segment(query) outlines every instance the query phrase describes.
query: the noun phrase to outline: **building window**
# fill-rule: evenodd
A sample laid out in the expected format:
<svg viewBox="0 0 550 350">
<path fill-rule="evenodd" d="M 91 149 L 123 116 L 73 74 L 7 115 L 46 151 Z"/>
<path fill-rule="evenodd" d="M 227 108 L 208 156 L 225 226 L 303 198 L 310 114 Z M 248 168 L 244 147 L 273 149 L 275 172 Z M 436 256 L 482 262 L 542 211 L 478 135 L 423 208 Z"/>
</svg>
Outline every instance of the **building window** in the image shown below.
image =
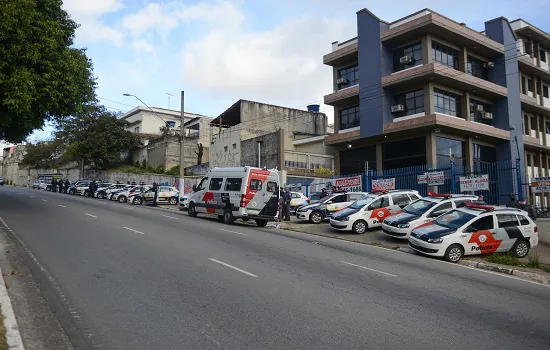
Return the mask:
<svg viewBox="0 0 550 350">
<path fill-rule="evenodd" d="M 467 70 L 468 73 L 473 76 L 486 80 L 488 80 L 488 73 L 487 69 L 484 67 L 485 62 L 474 57 L 468 55 Z"/>
<path fill-rule="evenodd" d="M 545 98 L 549 98 L 549 87 L 545 85 L 543 85 L 543 97 Z"/>
<path fill-rule="evenodd" d="M 531 79 L 527 79 L 527 90 L 530 92 L 534 92 L 534 87 L 533 80 Z"/>
<path fill-rule="evenodd" d="M 422 59 L 422 46 L 421 42 L 419 42 L 409 46 L 395 50 L 393 54 L 394 62 L 394 70 L 395 72 L 423 64 Z M 401 63 L 401 57 L 411 57 L 411 62 L 407 63 Z"/>
<path fill-rule="evenodd" d="M 473 161 L 476 162 L 495 162 L 496 160 L 496 148 L 494 147 L 486 146 L 473 143 Z"/>
<path fill-rule="evenodd" d="M 233 145 L 233 149 L 236 149 L 237 147 L 235 142 Z"/>
<path fill-rule="evenodd" d="M 345 175 L 363 173 L 366 169 L 371 170 L 376 169 L 376 146 L 367 146 L 369 147 L 353 148 L 349 149 L 340 152 L 340 171 L 341 175 Z"/>
<path fill-rule="evenodd" d="M 359 83 L 358 67 L 357 65 L 349 67 L 345 68 L 343 68 L 338 70 L 338 78 L 340 79 L 344 79 L 347 81 L 344 83 L 338 84 L 338 85 L 340 89 L 356 85 Z"/>
<path fill-rule="evenodd" d="M 545 62 L 547 62 L 546 57 L 546 52 L 542 49 L 540 49 L 540 61 Z"/>
<path fill-rule="evenodd" d="M 441 137 L 436 137 L 436 147 L 437 167 L 441 168 L 450 167 L 451 155 L 454 156 L 454 163 L 456 164 L 465 165 L 464 151 L 465 147 L 465 142 L 457 140 Z"/>
<path fill-rule="evenodd" d="M 521 84 L 522 92 L 523 94 L 527 94 L 527 89 L 525 76 L 524 78 L 522 75 L 521 80 Z"/>
<path fill-rule="evenodd" d="M 354 107 L 346 109 L 340 110 L 340 130 L 351 129 L 349 128 L 359 127 L 360 125 L 360 118 L 359 107 L 357 106 L 358 107 Z"/>
<path fill-rule="evenodd" d="M 409 92 L 395 96 L 395 105 L 403 105 L 405 110 L 401 112 L 394 113 L 395 118 L 397 118 L 424 112 L 424 90 L 420 89 L 415 91 Z"/>
<path fill-rule="evenodd" d="M 140 130 L 139 126 L 134 128 L 134 133 L 136 133 L 136 134 L 140 132 Z"/>
<path fill-rule="evenodd" d="M 224 146 L 224 151 L 227 152 L 228 150 L 228 146 Z"/>
<path fill-rule="evenodd" d="M 383 164 L 383 170 L 390 169 L 402 168 L 419 165 L 426 165 L 426 141 L 425 137 L 416 138 L 382 144 Z"/>
<path fill-rule="evenodd" d="M 474 99 L 470 99 L 470 120 L 488 125 L 492 125 L 492 117 L 490 118 L 487 117 L 486 113 L 491 113 L 491 105 Z"/>
<path fill-rule="evenodd" d="M 438 89 L 434 89 L 434 104 L 435 112 L 438 113 L 445 114 L 457 117 L 462 117 L 461 112 L 460 104 L 461 96 Z"/>
<path fill-rule="evenodd" d="M 452 68 L 457 69 L 459 68 L 458 59 L 458 51 L 451 48 L 447 46 L 440 44 L 436 42 L 432 42 L 432 59 L 445 65 Z"/>
</svg>

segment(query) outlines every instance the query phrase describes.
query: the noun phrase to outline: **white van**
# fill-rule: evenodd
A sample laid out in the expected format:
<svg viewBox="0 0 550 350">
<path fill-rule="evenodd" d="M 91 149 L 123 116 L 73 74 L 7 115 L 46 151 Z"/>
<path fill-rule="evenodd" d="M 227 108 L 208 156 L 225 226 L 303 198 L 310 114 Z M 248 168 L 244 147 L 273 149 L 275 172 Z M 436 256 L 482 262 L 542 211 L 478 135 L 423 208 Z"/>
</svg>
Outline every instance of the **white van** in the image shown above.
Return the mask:
<svg viewBox="0 0 550 350">
<path fill-rule="evenodd" d="M 279 175 L 277 169 L 262 169 L 247 166 L 241 167 L 215 168 L 208 172 L 198 185 L 193 186 L 194 193 L 191 194 L 188 200 L 188 215 L 194 217 L 199 213 L 208 213 L 218 215 L 219 220 L 227 224 L 232 224 L 238 218 L 245 220 L 254 219 L 259 227 L 267 226 L 268 221 L 277 220 L 279 211 Z"/>
</svg>

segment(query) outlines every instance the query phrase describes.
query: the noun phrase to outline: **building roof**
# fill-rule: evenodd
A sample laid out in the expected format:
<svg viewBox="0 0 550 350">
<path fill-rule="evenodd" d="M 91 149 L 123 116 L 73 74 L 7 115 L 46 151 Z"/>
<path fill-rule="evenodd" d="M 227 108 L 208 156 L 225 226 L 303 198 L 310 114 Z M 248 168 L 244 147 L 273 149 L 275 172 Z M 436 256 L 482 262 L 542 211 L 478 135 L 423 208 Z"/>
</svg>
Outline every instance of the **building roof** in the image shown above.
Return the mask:
<svg viewBox="0 0 550 350">
<path fill-rule="evenodd" d="M 149 112 L 153 111 L 156 113 L 161 114 L 165 116 L 170 116 L 180 118 L 181 114 L 180 111 L 161 108 L 155 107 L 150 108 L 143 106 L 138 106 L 129 111 L 128 111 L 121 116 L 120 119 L 126 119 L 142 111 Z M 212 118 L 207 116 L 188 112 L 184 112 L 185 117 L 190 118 L 197 118 L 195 117 L 204 118 Z"/>
</svg>

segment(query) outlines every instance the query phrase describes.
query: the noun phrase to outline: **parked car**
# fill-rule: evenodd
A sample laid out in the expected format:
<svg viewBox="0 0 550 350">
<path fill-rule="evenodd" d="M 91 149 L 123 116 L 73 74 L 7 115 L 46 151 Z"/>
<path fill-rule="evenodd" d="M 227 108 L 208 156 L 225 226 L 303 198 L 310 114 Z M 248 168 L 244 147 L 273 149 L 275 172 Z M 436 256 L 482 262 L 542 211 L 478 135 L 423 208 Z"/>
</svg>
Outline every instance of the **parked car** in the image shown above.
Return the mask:
<svg viewBox="0 0 550 350">
<path fill-rule="evenodd" d="M 179 209 L 182 210 L 186 210 L 188 209 L 189 199 L 191 195 L 191 194 L 187 193 L 189 194 L 184 194 L 184 195 L 179 197 Z"/>
<path fill-rule="evenodd" d="M 333 229 L 344 231 L 351 231 L 356 234 L 361 234 L 365 233 L 367 229 L 381 226 L 383 220 L 390 215 L 398 213 L 406 206 L 413 201 L 421 198 L 417 191 L 411 190 L 394 190 L 390 191 L 385 191 L 370 193 L 356 201 L 347 208 L 339 212 L 330 219 L 330 223 Z"/>
<path fill-rule="evenodd" d="M 37 180 L 32 184 L 32 188 L 35 189 L 40 189 L 40 185 L 45 182 L 43 181 L 45 180 Z"/>
<path fill-rule="evenodd" d="M 0 177 L 0 186 L 4 186 L 5 182 L 3 177 L 1 175 Z"/>
<path fill-rule="evenodd" d="M 465 255 L 475 255 L 499 252 L 510 252 L 515 256 L 519 258 L 527 256 L 530 249 L 538 245 L 538 227 L 524 210 L 476 204 L 467 201 L 464 207 L 456 209 L 439 216 L 436 220 L 425 224 L 413 230 L 409 238 L 409 246 L 419 253 L 432 256 L 441 257 L 450 262 L 456 263 Z"/>
<path fill-rule="evenodd" d="M 114 185 L 113 185 L 108 188 L 98 192 L 97 196 L 101 199 L 111 199 L 114 194 L 118 192 L 125 191 L 135 186 L 124 184 L 116 184 Z"/>
<path fill-rule="evenodd" d="M 291 193 L 290 212 L 295 213 L 298 207 L 300 207 L 309 204 L 309 198 L 307 197 L 303 194 L 299 192 L 289 192 Z"/>
<path fill-rule="evenodd" d="M 133 186 L 128 189 L 124 189 L 120 192 L 116 192 L 112 195 L 110 199 L 122 203 L 127 203 L 129 198 L 133 199 L 133 196 L 141 193 L 151 188 L 153 186 L 149 185 L 136 185 L 138 186 Z"/>
<path fill-rule="evenodd" d="M 193 186 L 194 193 L 190 196 L 188 212 L 189 216 L 194 217 L 199 213 L 210 213 L 218 215 L 218 219 L 227 224 L 232 224 L 238 218 L 245 220 L 254 219 L 259 227 L 265 227 L 270 220 L 276 220 L 279 214 L 278 210 L 279 202 L 279 174 L 277 169 L 263 169 L 245 166 L 241 167 L 215 168 L 208 172 L 198 185 Z"/>
<path fill-rule="evenodd" d="M 78 194 L 81 194 L 84 189 L 88 187 L 90 181 L 88 180 L 81 180 L 77 181 L 73 184 L 69 186 L 68 191 L 69 194 L 73 195 L 77 194 L 77 190 L 79 188 L 80 188 L 80 192 Z"/>
<path fill-rule="evenodd" d="M 158 186 L 157 191 L 157 203 L 160 204 L 167 203 L 171 205 L 178 205 L 179 191 L 175 187 L 165 186 Z M 139 205 L 145 203 L 149 204 L 154 202 L 154 188 L 151 188 L 140 194 L 133 196 L 132 200 L 132 204 Z"/>
<path fill-rule="evenodd" d="M 297 219 L 308 220 L 312 223 L 317 224 L 321 223 L 323 220 L 327 220 L 332 213 L 343 209 L 362 197 L 369 194 L 368 192 L 348 192 L 344 193 L 334 193 L 327 196 L 316 203 L 303 206 L 296 210 Z"/>
<path fill-rule="evenodd" d="M 413 202 L 407 206 L 399 213 L 390 216 L 385 219 L 382 224 L 382 229 L 384 233 L 393 237 L 407 240 L 412 230 L 421 225 L 434 220 L 441 215 L 451 210 L 464 206 L 467 201 L 478 201 L 478 196 L 472 195 L 450 194 L 439 194 L 428 192 L 429 197 L 424 197 Z"/>
</svg>

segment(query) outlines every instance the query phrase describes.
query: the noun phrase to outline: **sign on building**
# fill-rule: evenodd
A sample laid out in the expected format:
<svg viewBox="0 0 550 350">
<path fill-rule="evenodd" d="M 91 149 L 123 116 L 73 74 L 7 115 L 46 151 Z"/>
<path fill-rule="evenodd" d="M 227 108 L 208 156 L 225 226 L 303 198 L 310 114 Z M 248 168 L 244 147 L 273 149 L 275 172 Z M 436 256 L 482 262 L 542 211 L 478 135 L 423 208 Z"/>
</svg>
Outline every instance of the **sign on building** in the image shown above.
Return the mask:
<svg viewBox="0 0 550 350">
<path fill-rule="evenodd" d="M 460 192 L 467 192 L 485 190 L 489 190 L 489 177 L 487 173 L 482 175 L 478 175 L 460 176 L 459 178 L 460 188 Z"/>
<path fill-rule="evenodd" d="M 531 179 L 531 187 L 532 193 L 550 192 L 550 177 L 536 177 Z"/>
<path fill-rule="evenodd" d="M 440 172 L 430 172 L 418 175 L 417 176 L 417 183 L 420 184 L 427 184 L 430 186 L 444 185 L 444 174 L 441 170 Z"/>
<path fill-rule="evenodd" d="M 372 190 L 375 191 L 394 190 L 395 188 L 395 178 L 389 178 L 385 179 L 373 179 L 372 182 Z"/>
<path fill-rule="evenodd" d="M 360 176 L 356 176 L 354 177 L 342 178 L 334 179 L 333 181 L 336 188 L 344 191 L 353 192 L 361 192 L 362 190 L 362 177 Z"/>
</svg>

